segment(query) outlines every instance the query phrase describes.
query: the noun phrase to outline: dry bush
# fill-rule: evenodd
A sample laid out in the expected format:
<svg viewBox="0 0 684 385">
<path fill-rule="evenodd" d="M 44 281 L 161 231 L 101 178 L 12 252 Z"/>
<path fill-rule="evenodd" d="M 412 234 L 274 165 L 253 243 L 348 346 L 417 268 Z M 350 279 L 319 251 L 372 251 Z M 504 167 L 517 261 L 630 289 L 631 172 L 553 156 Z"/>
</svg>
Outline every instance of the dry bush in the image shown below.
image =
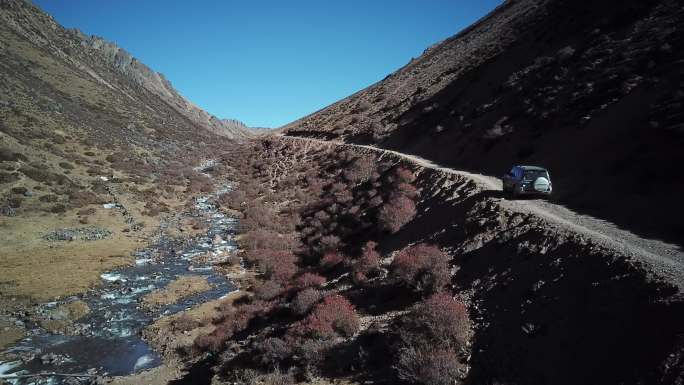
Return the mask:
<svg viewBox="0 0 684 385">
<path fill-rule="evenodd" d="M 296 333 L 303 335 L 323 339 L 332 338 L 338 335 L 350 337 L 358 330 L 360 325 L 358 316 L 354 307 L 346 298 L 338 294 L 334 294 L 327 297 L 320 303 L 316 305 L 309 316 L 296 326 Z"/>
<path fill-rule="evenodd" d="M 18 180 L 19 178 L 17 174 L 16 173 L 12 173 L 0 172 L 0 184 L 7 183 L 11 183 Z"/>
<path fill-rule="evenodd" d="M 398 231 L 415 217 L 416 213 L 415 203 L 408 197 L 401 195 L 393 195 L 382 207 L 378 215 L 379 224 L 384 229 L 394 233 Z"/>
<path fill-rule="evenodd" d="M 14 209 L 22 207 L 21 206 L 24 198 L 16 196 L 14 197 L 9 197 L 7 200 L 7 206 Z"/>
<path fill-rule="evenodd" d="M 173 330 L 184 332 L 182 331 L 189 331 L 194 329 L 199 326 L 199 322 L 189 315 L 184 313 L 177 317 L 172 320 L 171 325 Z"/>
<path fill-rule="evenodd" d="M 53 194 L 46 194 L 48 195 L 44 195 L 39 198 L 39 201 L 43 202 L 47 202 L 52 203 L 56 202 L 60 199 L 59 198 L 57 195 Z"/>
<path fill-rule="evenodd" d="M 446 293 L 436 293 L 429 298 L 415 305 L 408 314 L 404 317 L 402 326 L 400 330 L 400 334 L 405 344 L 410 345 L 416 345 L 423 342 L 442 346 L 450 349 L 457 350 L 464 346 L 470 333 L 471 325 L 465 304 L 456 300 Z"/>
<path fill-rule="evenodd" d="M 324 277 L 314 273 L 306 272 L 296 277 L 294 282 L 294 286 L 299 289 L 303 289 L 311 287 L 319 287 L 323 285 L 326 281 Z"/>
<path fill-rule="evenodd" d="M 271 307 L 270 303 L 259 301 L 254 301 L 236 306 L 232 303 L 226 302 L 217 307 L 218 315 L 213 322 L 217 327 L 211 333 L 199 336 L 194 340 L 194 348 L 202 352 L 208 351 L 216 353 L 221 351 L 229 340 L 237 333 L 245 331 L 252 320 L 270 311 Z"/>
<path fill-rule="evenodd" d="M 297 270 L 296 264 L 297 260 L 296 256 L 290 251 L 274 250 L 255 250 L 250 252 L 245 255 L 248 262 L 258 265 L 259 270 L 263 273 L 266 279 L 270 279 L 283 284 L 287 283 L 295 274 Z"/>
<path fill-rule="evenodd" d="M 294 313 L 301 315 L 307 314 L 314 305 L 320 301 L 323 297 L 323 293 L 319 290 L 311 288 L 307 288 L 299 292 L 294 298 L 291 304 L 291 308 Z"/>
<path fill-rule="evenodd" d="M 256 344 L 256 351 L 259 362 L 263 365 L 272 368 L 277 368 L 280 363 L 288 358 L 292 355 L 292 350 L 289 344 L 280 338 L 268 338 L 262 341 L 261 341 Z"/>
<path fill-rule="evenodd" d="M 421 243 L 416 245 L 408 247 L 400 251 L 392 262 L 391 269 L 394 276 L 402 283 L 419 291 L 431 293 L 439 291 L 448 283 L 450 278 L 449 261 L 449 256 L 435 246 Z"/>
<path fill-rule="evenodd" d="M 325 253 L 320 262 L 320 264 L 323 268 L 330 269 L 334 268 L 341 263 L 345 261 L 346 257 L 342 254 L 338 252 L 334 251 L 329 252 Z"/>
<path fill-rule="evenodd" d="M 236 210 L 241 209 L 242 205 L 246 203 L 248 199 L 246 193 L 240 190 L 234 190 L 227 193 L 223 194 L 218 197 L 218 202 L 221 206 L 230 208 Z"/>
<path fill-rule="evenodd" d="M 418 347 L 406 347 L 400 350 L 398 363 L 394 366 L 399 378 L 413 384 L 436 385 L 452 385 L 458 382 L 462 377 L 461 370 L 465 366 L 459 362 L 458 356 L 452 351 L 445 349 L 434 348 L 434 346 L 425 345 Z"/>
<path fill-rule="evenodd" d="M 254 291 L 255 295 L 258 299 L 265 300 L 271 300 L 277 297 L 281 294 L 283 290 L 283 286 L 279 283 L 273 280 L 268 280 L 262 282 L 255 287 Z"/>
<path fill-rule="evenodd" d="M 414 182 L 416 178 L 412 171 L 404 167 L 399 167 L 395 170 L 394 174 L 396 179 L 396 184 L 400 184 L 402 183 L 406 184 L 410 184 Z"/>
<path fill-rule="evenodd" d="M 78 191 L 73 191 L 69 193 L 69 201 L 71 206 L 77 208 L 93 204 L 104 203 L 96 194 L 90 191 L 84 191 L 80 190 Z"/>
<path fill-rule="evenodd" d="M 58 214 L 66 212 L 66 206 L 62 204 L 58 204 L 51 206 L 49 210 L 53 213 Z"/>
<path fill-rule="evenodd" d="M 247 250 L 269 249 L 272 250 L 290 250 L 294 249 L 295 245 L 291 237 L 284 236 L 275 231 L 262 228 L 252 230 L 248 231 L 243 234 L 240 240 L 240 246 Z"/>
<path fill-rule="evenodd" d="M 361 255 L 358 259 L 354 261 L 352 268 L 354 274 L 353 277 L 358 282 L 365 282 L 367 279 L 369 274 L 378 269 L 380 262 L 380 254 L 376 251 L 377 243 L 373 241 L 369 241 L 363 246 Z"/>
</svg>

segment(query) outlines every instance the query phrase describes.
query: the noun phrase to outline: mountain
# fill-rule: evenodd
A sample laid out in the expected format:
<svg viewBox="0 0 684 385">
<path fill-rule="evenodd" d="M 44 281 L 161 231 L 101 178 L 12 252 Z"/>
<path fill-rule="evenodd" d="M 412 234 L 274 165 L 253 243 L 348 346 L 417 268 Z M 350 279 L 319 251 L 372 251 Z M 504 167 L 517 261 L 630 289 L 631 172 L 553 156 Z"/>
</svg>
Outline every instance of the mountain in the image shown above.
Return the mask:
<svg viewBox="0 0 684 385">
<path fill-rule="evenodd" d="M 141 88 L 159 98 L 193 123 L 212 132 L 231 138 L 243 138 L 249 135 L 244 124 L 235 120 L 219 119 L 203 110 L 182 96 L 164 76 L 150 68 L 114 43 L 97 36 L 89 36 L 76 29 L 65 30 L 50 16 L 44 13 L 29 2 L 17 1 L 2 1 L 2 18 L 7 27 L 14 33 L 48 52 L 53 56 L 86 73 L 99 83 L 111 89 L 122 92 L 130 97 L 127 87 Z M 112 74 L 129 84 L 119 84 L 109 78 Z"/>
<path fill-rule="evenodd" d="M 680 2 L 669 0 L 581 2 L 566 0 L 509 0 L 464 31 L 427 49 L 422 55 L 379 82 L 332 105 L 283 127 L 284 134 L 375 145 L 414 154 L 451 167 L 499 176 L 516 164 L 538 164 L 550 168 L 555 189 L 555 200 L 581 212 L 588 213 L 649 236 L 679 242 L 684 228 L 684 205 L 680 197 L 684 182 L 669 166 L 683 163 L 684 117 L 684 73 L 681 68 L 684 61 L 684 12 Z"/>
</svg>

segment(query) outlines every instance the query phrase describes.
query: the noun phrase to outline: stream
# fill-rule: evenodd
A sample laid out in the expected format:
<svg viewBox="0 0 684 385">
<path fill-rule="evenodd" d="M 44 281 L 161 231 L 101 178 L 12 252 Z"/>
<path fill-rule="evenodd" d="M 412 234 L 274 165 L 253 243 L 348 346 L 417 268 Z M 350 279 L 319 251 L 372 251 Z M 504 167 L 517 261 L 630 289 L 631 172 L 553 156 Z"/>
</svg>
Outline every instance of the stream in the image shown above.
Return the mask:
<svg viewBox="0 0 684 385">
<path fill-rule="evenodd" d="M 207 219 L 208 229 L 206 233 L 184 242 L 161 236 L 150 246 L 135 253 L 135 264 L 109 271 L 101 275 L 102 285 L 84 295 L 41 305 L 41 311 L 47 312 L 56 309 L 58 305 L 77 300 L 87 303 L 90 309 L 89 314 L 78 321 L 78 335 L 66 335 L 52 334 L 36 325 L 26 324 L 30 335 L 5 351 L 3 355 L 13 357 L 12 361 L 0 362 L 0 376 L 32 374 L 47 372 L 117 376 L 130 374 L 159 365 L 162 359 L 140 336 L 142 329 L 162 316 L 173 314 L 201 303 L 220 298 L 235 290 L 235 286 L 221 274 L 215 272 L 211 260 L 198 261 L 197 256 L 226 254 L 236 249 L 234 237 L 238 221 L 223 214 L 210 202 L 211 196 L 195 198 L 194 214 Z M 213 289 L 183 299 L 176 303 L 151 310 L 142 308 L 139 302 L 141 297 L 181 277 L 192 275 L 205 276 Z M 41 384 L 78 383 L 78 379 L 52 376 L 15 379 L 5 379 L 14 384 Z M 217 195 L 229 190 L 223 189 L 213 195 Z"/>
</svg>

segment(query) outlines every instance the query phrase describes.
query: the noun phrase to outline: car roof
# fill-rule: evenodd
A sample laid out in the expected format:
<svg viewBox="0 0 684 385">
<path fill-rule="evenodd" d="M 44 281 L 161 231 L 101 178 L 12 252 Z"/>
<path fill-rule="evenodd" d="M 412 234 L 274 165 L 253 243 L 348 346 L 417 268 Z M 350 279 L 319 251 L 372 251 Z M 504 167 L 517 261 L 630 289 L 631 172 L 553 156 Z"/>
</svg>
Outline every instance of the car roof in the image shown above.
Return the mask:
<svg viewBox="0 0 684 385">
<path fill-rule="evenodd" d="M 536 166 L 523 165 L 519 165 L 515 167 L 518 167 L 526 171 L 548 171 L 544 168 Z"/>
</svg>

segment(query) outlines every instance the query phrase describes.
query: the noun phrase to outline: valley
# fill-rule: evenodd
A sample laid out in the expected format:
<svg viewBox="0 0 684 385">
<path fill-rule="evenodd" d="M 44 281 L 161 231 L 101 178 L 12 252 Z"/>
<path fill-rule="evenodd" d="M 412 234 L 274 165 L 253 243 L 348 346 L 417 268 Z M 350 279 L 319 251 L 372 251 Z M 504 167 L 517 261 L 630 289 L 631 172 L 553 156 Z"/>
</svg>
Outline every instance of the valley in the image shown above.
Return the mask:
<svg viewBox="0 0 684 385">
<path fill-rule="evenodd" d="M 426 49 L 422 55 L 370 87 L 278 129 L 251 128 L 238 120 L 216 118 L 181 95 L 169 80 L 111 41 L 62 26 L 30 1 L 0 0 L 0 384 L 247 384 L 251 385 L 452 384 L 684 384 L 684 268 L 681 164 L 684 24 L 684 8 L 674 0 L 580 3 L 567 0 L 507 0 L 470 27 Z M 552 170 L 554 191 L 550 198 L 504 196 L 500 176 L 515 164 L 540 164 Z"/>
</svg>

